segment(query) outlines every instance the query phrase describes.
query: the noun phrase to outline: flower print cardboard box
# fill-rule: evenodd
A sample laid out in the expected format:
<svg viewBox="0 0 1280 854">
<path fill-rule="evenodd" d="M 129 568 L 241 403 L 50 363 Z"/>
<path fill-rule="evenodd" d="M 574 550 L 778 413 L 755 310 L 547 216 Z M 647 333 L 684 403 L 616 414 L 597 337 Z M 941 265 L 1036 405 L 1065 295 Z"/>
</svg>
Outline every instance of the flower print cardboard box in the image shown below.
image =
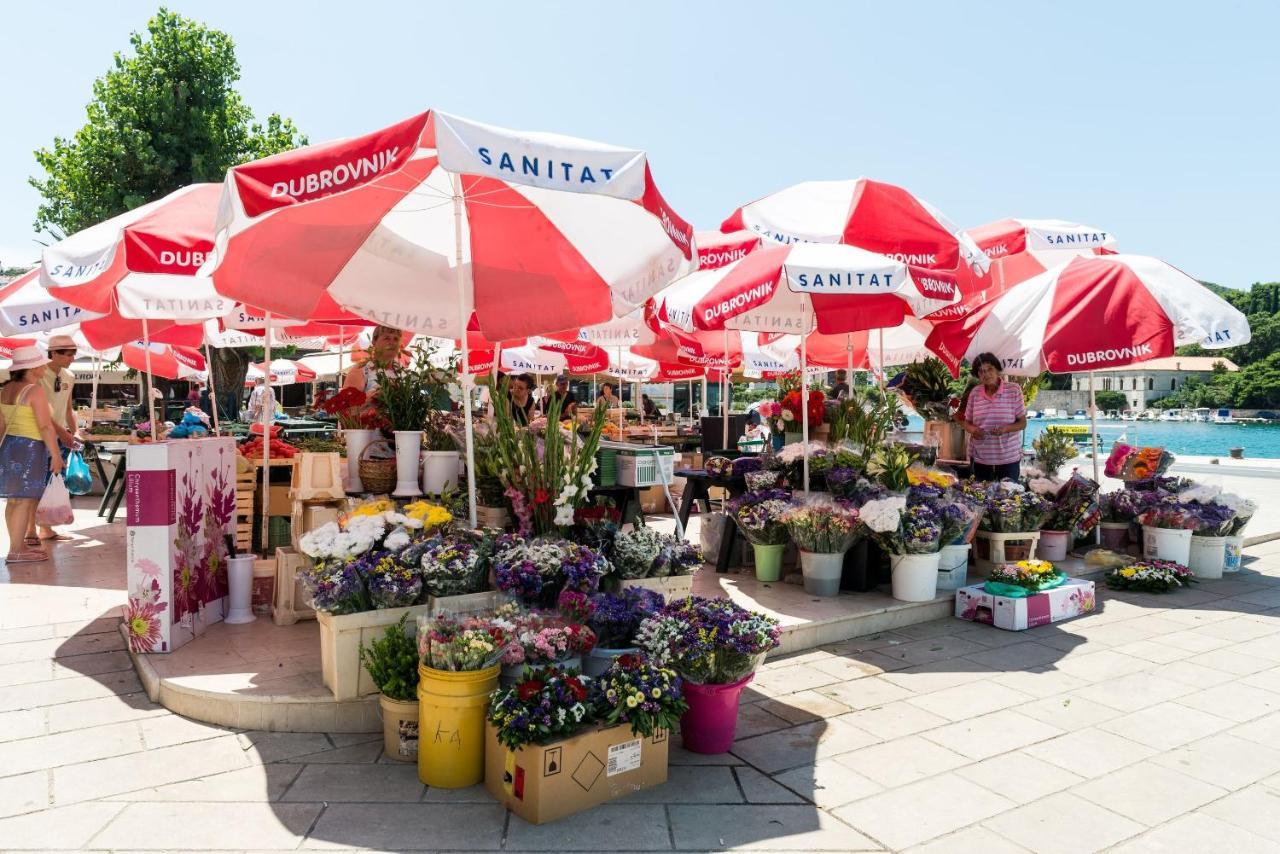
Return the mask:
<svg viewBox="0 0 1280 854">
<path fill-rule="evenodd" d="M 1041 593 L 1019 598 L 999 596 L 987 592 L 981 584 L 957 589 L 955 600 L 955 614 L 957 618 L 993 625 L 998 628 L 1015 631 L 1056 622 L 1091 612 L 1095 609 L 1095 587 L 1093 581 L 1071 578 L 1059 587 Z"/>
<path fill-rule="evenodd" d="M 486 722 L 485 769 L 485 786 L 492 796 L 516 815 L 533 824 L 542 824 L 562 818 L 634 792 L 665 783 L 668 775 L 669 730 L 660 730 L 646 738 L 634 734 L 629 725 L 590 728 L 573 737 L 543 745 L 527 745 L 512 753 L 498 741 L 495 726 Z"/>
</svg>

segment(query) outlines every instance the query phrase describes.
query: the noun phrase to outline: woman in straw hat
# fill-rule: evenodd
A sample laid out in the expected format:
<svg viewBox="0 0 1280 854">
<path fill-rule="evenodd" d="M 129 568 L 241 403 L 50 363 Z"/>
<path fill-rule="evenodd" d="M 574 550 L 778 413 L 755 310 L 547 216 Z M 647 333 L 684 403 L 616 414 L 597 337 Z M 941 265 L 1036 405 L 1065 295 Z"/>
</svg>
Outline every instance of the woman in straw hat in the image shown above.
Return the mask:
<svg viewBox="0 0 1280 854">
<path fill-rule="evenodd" d="M 24 546 L 23 541 L 50 473 L 61 474 L 63 467 L 49 401 L 40 383 L 50 359 L 39 347 L 28 346 L 14 349 L 9 381 L 0 391 L 0 415 L 4 418 L 3 437 L 0 441 L 0 496 L 6 499 L 5 520 L 10 546 L 6 561 L 10 563 L 45 561 L 49 555 L 43 549 Z"/>
</svg>

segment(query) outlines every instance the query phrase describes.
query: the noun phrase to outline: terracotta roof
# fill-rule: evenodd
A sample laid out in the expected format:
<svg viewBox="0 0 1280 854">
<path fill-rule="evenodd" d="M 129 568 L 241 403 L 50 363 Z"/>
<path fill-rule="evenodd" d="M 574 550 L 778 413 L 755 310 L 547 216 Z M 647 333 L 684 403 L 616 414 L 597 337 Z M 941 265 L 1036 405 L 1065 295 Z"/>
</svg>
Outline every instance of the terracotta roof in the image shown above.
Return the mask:
<svg viewBox="0 0 1280 854">
<path fill-rule="evenodd" d="M 1117 372 L 1168 371 L 1211 372 L 1216 364 L 1220 363 L 1229 371 L 1239 371 L 1238 366 L 1227 358 L 1218 356 L 1174 356 L 1155 359 L 1124 367 L 1107 368 L 1097 369 L 1097 373 Z"/>
</svg>

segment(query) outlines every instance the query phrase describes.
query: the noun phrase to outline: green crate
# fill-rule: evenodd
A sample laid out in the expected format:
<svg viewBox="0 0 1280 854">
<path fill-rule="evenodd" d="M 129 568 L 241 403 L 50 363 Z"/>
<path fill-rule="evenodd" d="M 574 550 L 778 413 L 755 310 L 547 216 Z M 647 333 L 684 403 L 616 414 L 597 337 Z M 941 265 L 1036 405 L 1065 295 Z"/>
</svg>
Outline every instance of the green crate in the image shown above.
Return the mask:
<svg viewBox="0 0 1280 854">
<path fill-rule="evenodd" d="M 597 469 L 595 476 L 600 487 L 612 487 L 617 485 L 617 450 L 610 448 L 601 448 L 596 453 Z"/>
<path fill-rule="evenodd" d="M 291 545 L 291 531 L 292 521 L 290 516 L 271 516 L 268 522 L 268 553 L 273 555 L 277 547 L 287 547 Z"/>
</svg>

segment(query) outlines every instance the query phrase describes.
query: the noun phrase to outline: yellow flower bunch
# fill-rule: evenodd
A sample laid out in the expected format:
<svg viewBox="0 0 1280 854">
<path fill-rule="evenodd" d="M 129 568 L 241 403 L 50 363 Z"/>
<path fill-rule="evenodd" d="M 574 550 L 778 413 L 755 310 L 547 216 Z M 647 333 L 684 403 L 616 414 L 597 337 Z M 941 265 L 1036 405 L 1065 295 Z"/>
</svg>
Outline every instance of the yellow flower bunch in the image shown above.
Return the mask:
<svg viewBox="0 0 1280 854">
<path fill-rule="evenodd" d="M 907 468 L 907 475 L 909 483 L 914 486 L 923 485 L 930 485 L 942 488 L 948 488 L 954 485 L 957 481 L 956 477 L 940 470 L 923 466 L 918 463 Z"/>
<path fill-rule="evenodd" d="M 1020 571 L 1029 575 L 1042 575 L 1054 572 L 1054 567 L 1050 562 L 1041 560 L 1020 560 L 1016 564 Z"/>
<path fill-rule="evenodd" d="M 1131 578 L 1136 574 L 1137 570 L 1134 566 L 1128 566 L 1120 570 L 1120 575 L 1126 578 Z"/>
<path fill-rule="evenodd" d="M 406 515 L 423 523 L 424 529 L 429 529 L 442 526 L 452 521 L 452 516 L 445 508 L 423 500 L 419 500 L 406 505 L 403 510 Z"/>
<path fill-rule="evenodd" d="M 359 505 L 348 514 L 348 518 L 360 516 L 373 516 L 395 510 L 395 506 L 394 502 L 388 499 L 380 499 Z"/>
</svg>

